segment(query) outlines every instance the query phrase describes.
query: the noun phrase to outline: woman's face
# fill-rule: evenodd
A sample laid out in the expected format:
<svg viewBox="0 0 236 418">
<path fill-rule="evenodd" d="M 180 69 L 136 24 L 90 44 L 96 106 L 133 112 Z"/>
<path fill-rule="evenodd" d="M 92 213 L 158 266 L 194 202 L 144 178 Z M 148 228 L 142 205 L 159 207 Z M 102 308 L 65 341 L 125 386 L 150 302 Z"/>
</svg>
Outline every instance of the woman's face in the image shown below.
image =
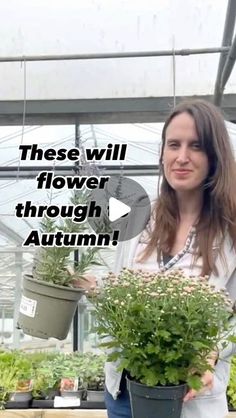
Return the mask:
<svg viewBox="0 0 236 418">
<path fill-rule="evenodd" d="M 201 148 L 196 129 L 195 122 L 192 116 L 187 113 L 181 113 L 173 118 L 166 129 L 166 134 L 165 143 L 163 151 L 163 159 L 164 172 L 166 179 L 172 188 L 177 192 L 187 191 L 186 192 L 198 190 L 201 188 L 209 172 L 209 164 L 207 155 Z"/>
</svg>

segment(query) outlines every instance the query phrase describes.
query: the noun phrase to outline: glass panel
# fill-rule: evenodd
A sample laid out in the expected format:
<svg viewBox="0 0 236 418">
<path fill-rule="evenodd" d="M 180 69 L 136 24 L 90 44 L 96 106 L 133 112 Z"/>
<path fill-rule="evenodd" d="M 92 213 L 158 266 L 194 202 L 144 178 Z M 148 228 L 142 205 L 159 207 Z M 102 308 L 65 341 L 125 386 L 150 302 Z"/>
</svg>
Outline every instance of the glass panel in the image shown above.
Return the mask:
<svg viewBox="0 0 236 418">
<path fill-rule="evenodd" d="M 126 155 L 126 160 L 121 162 L 117 161 L 102 161 L 103 164 L 112 165 L 140 165 L 157 164 L 159 159 L 159 153 L 161 134 L 163 123 L 157 123 L 155 124 L 123 124 L 101 125 L 83 125 L 81 128 L 81 142 L 86 147 L 106 147 L 109 143 L 124 144 L 128 144 Z"/>
<path fill-rule="evenodd" d="M 56 150 L 60 148 L 69 148 L 74 147 L 75 141 L 75 127 L 72 125 L 58 125 L 54 126 L 26 126 L 22 134 L 22 128 L 18 126 L 12 127 L 0 127 L 0 167 L 9 166 L 18 166 L 20 154 L 19 147 L 21 144 L 25 145 L 38 144 L 38 146 L 44 150 L 48 148 L 52 148 Z M 20 165 L 30 166 L 53 165 L 53 162 L 47 161 L 40 161 L 38 160 L 32 161 L 28 160 L 20 161 Z M 70 161 L 65 161 L 61 162 L 55 162 L 55 166 L 66 165 L 70 165 Z"/>
<path fill-rule="evenodd" d="M 19 145 L 28 145 L 37 144 L 41 149 L 45 150 L 48 148 L 52 148 L 56 150 L 60 148 L 69 148 L 74 147 L 75 141 L 75 127 L 72 125 L 60 125 L 56 126 L 26 126 L 22 134 L 22 128 L 18 126 L 10 127 L 9 126 L 0 128 L 0 166 L 3 167 L 16 166 L 20 163 L 21 166 L 34 166 L 53 165 L 53 161 L 45 161 L 36 160 L 32 161 L 27 158 L 27 160 L 20 161 L 20 156 Z M 54 164 L 58 166 L 63 165 L 71 165 L 71 161 L 66 161 L 60 162 L 58 161 Z"/>
</svg>

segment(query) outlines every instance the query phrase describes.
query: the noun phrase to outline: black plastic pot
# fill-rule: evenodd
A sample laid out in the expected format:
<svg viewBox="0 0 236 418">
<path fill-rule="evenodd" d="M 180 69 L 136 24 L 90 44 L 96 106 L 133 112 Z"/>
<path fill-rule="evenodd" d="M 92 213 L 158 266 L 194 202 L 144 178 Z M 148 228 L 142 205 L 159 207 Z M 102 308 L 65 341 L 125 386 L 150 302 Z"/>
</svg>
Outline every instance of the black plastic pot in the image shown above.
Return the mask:
<svg viewBox="0 0 236 418">
<path fill-rule="evenodd" d="M 106 409 L 105 403 L 103 402 L 97 402 L 83 401 L 82 399 L 80 406 L 71 406 L 70 409 L 95 409 L 97 410 L 102 409 Z M 34 409 L 50 409 L 54 408 L 54 401 L 52 400 L 41 400 L 33 399 L 31 406 Z M 57 408 L 59 409 L 63 409 L 63 407 L 59 407 Z M 64 407 L 64 408 L 68 409 L 68 407 Z"/>
<path fill-rule="evenodd" d="M 130 396 L 131 408 L 132 414 L 132 418 L 180 418 L 182 408 L 183 398 L 187 391 L 187 385 L 183 384 L 175 386 L 157 386 L 151 387 L 138 383 L 127 378 L 127 386 Z"/>
<path fill-rule="evenodd" d="M 87 401 L 96 402 L 104 402 L 104 391 L 100 391 L 92 390 L 87 389 Z"/>
<path fill-rule="evenodd" d="M 77 391 L 73 390 L 62 390 L 60 391 L 60 395 L 63 397 L 71 397 L 78 398 L 82 400 L 83 395 L 84 393 L 84 389 L 78 389 Z"/>
<path fill-rule="evenodd" d="M 25 334 L 44 339 L 52 337 L 62 340 L 66 338 L 79 300 L 85 292 L 82 289 L 56 285 L 33 279 L 30 275 L 25 275 L 23 282 L 23 293 L 21 301 L 18 322 L 18 326 L 22 329 Z"/>
<path fill-rule="evenodd" d="M 28 402 L 32 400 L 32 391 L 28 391 L 22 392 L 24 391 L 18 391 L 10 393 L 9 397 L 9 401 L 14 402 Z"/>
</svg>

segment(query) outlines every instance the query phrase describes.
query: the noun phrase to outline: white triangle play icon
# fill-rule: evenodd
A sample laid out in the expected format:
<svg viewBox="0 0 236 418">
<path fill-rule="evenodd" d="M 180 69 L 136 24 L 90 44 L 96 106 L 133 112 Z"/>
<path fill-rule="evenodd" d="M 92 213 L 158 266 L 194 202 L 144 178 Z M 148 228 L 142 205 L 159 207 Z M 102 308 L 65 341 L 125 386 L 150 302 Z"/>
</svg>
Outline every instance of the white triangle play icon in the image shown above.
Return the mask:
<svg viewBox="0 0 236 418">
<path fill-rule="evenodd" d="M 131 211 L 131 208 L 127 205 L 120 201 L 115 198 L 111 197 L 109 200 L 109 219 L 111 222 L 115 221 L 123 216 L 127 214 Z"/>
</svg>

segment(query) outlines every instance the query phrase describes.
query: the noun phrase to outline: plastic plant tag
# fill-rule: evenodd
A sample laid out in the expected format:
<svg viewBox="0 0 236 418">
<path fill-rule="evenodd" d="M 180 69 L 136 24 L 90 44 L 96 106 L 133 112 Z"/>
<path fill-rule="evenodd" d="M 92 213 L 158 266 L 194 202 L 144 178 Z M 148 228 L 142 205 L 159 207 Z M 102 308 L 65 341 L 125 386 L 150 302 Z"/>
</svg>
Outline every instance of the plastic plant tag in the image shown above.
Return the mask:
<svg viewBox="0 0 236 418">
<path fill-rule="evenodd" d="M 73 407 L 80 406 L 81 401 L 80 400 L 80 399 L 75 397 L 69 396 L 71 397 L 65 397 L 55 396 L 54 401 L 54 408 L 67 407 Z"/>
<path fill-rule="evenodd" d="M 60 390 L 63 391 L 77 391 L 78 389 L 78 378 L 62 378 L 61 381 L 60 386 Z"/>
<path fill-rule="evenodd" d="M 20 311 L 23 315 L 34 318 L 35 316 L 36 309 L 37 305 L 37 301 L 26 297 L 23 294 L 22 296 L 20 306 Z"/>
</svg>

